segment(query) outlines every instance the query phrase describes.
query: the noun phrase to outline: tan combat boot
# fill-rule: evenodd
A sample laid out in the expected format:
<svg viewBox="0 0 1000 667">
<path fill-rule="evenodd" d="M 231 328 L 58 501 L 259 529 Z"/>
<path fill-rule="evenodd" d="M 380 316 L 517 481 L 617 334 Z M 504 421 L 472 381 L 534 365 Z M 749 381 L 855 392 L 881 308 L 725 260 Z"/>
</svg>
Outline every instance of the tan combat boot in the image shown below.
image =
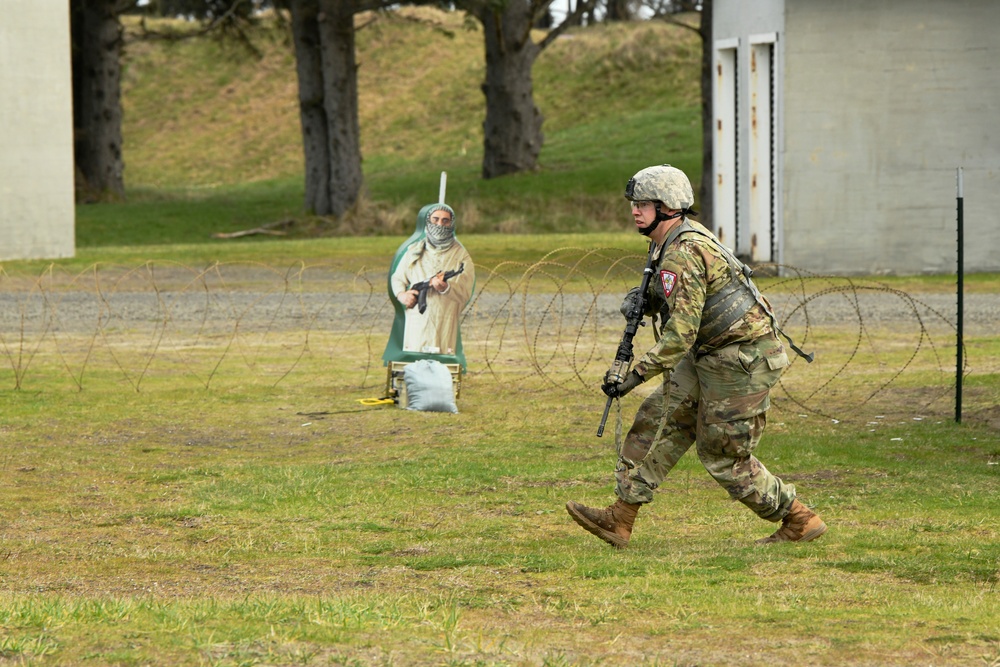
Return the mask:
<svg viewBox="0 0 1000 667">
<path fill-rule="evenodd" d="M 787 515 L 783 518 L 781 527 L 770 536 L 756 541 L 757 544 L 767 544 L 788 541 L 796 542 L 800 541 L 805 542 L 813 540 L 819 537 L 826 531 L 827 527 L 820 517 L 811 511 L 797 499 L 795 498 Z"/>
<path fill-rule="evenodd" d="M 625 548 L 629 541 L 635 519 L 641 504 L 630 504 L 618 499 L 614 504 L 604 509 L 593 509 L 572 501 L 567 502 L 566 509 L 575 522 L 589 532 L 606 542 L 619 549 Z"/>
</svg>

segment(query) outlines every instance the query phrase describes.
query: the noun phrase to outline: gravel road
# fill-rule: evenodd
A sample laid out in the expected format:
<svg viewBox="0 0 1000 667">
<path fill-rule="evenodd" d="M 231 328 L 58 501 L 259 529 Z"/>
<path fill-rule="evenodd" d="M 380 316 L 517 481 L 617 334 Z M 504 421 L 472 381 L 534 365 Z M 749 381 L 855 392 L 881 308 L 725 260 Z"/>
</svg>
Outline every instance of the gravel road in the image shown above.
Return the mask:
<svg viewBox="0 0 1000 667">
<path fill-rule="evenodd" d="M 167 280 L 159 273 L 155 283 L 140 273 L 89 281 L 77 276 L 66 282 L 0 280 L 0 354 L 5 382 L 31 383 L 50 358 L 68 374 L 118 356 L 126 348 L 139 360 L 121 368 L 135 382 L 151 349 L 158 356 L 149 373 L 180 363 L 174 350 L 197 349 L 214 363 L 224 358 L 237 337 L 245 344 L 268 339 L 287 349 L 288 363 L 276 371 L 262 366 L 250 371 L 284 377 L 305 349 L 327 355 L 340 345 L 340 334 L 363 334 L 369 358 L 357 361 L 370 372 L 356 382 L 378 382 L 381 352 L 395 317 L 382 274 L 361 277 L 332 272 L 290 281 L 280 272 L 242 269 L 236 280 L 228 273 L 225 280 Z M 595 295 L 589 283 L 531 282 L 538 289 L 525 296 L 516 279 L 490 280 L 482 271 L 477 279 L 477 292 L 461 324 L 470 371 L 481 382 L 509 382 L 515 377 L 521 388 L 588 387 L 605 369 L 623 321 L 618 310 L 624 290 L 616 283 Z M 935 378 L 927 390 L 947 413 L 951 355 L 955 333 L 956 299 L 953 294 L 908 294 L 883 288 L 855 287 L 855 282 L 827 282 L 793 296 L 777 292 L 770 297 L 786 331 L 809 348 L 826 329 L 853 335 L 864 327 L 865 344 L 855 350 L 878 358 L 860 363 L 885 375 L 872 378 L 875 387 L 894 380 L 900 369 L 880 353 L 911 345 L 914 351 L 903 363 Z M 850 372 L 842 374 L 845 352 L 827 348 L 817 364 L 795 366 L 783 391 L 799 392 L 818 413 L 853 390 Z M 995 336 L 1000 329 L 1000 294 L 966 294 L 964 302 L 965 337 Z M 910 405 L 912 396 L 897 397 L 905 383 L 899 383 L 864 405 L 866 411 L 885 415 Z M 975 373 L 995 373 L 996 361 L 982 354 L 974 363 Z M 326 346 L 309 344 L 315 332 L 334 335 Z M 805 387 L 822 388 L 825 393 L 814 398 Z M 987 410 L 986 421 L 1000 419 Z"/>
<path fill-rule="evenodd" d="M 210 291 L 117 291 L 101 294 L 95 291 L 0 291 L 0 331 L 11 333 L 43 327 L 59 332 L 87 334 L 99 327 L 127 328 L 152 322 L 167 322 L 178 330 L 266 326 L 274 330 L 319 329 L 334 331 L 357 329 L 377 329 L 381 319 L 390 327 L 394 311 L 385 292 L 332 289 L 328 292 L 299 292 L 275 288 L 270 290 L 218 289 Z M 861 320 L 869 327 L 888 327 L 921 322 L 930 329 L 953 329 L 956 321 L 956 295 L 947 294 L 909 294 L 898 292 L 845 290 L 803 297 L 773 296 L 772 301 L 779 317 L 792 325 L 808 320 L 811 327 L 856 327 Z M 476 295 L 466 312 L 462 330 L 490 323 L 500 316 L 532 322 L 547 315 L 559 322 L 578 322 L 595 311 L 603 322 L 616 327 L 621 294 L 513 294 L 487 290 Z M 964 300 L 964 324 L 967 335 L 982 335 L 1000 331 L 1000 294 L 968 294 Z"/>
</svg>

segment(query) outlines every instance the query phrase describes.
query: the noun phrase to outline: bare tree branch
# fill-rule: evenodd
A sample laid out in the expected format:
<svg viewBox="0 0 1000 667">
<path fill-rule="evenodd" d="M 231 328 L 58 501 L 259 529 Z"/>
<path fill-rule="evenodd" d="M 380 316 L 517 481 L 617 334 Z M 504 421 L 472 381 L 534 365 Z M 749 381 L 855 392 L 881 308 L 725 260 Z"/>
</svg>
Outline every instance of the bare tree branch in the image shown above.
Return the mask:
<svg viewBox="0 0 1000 667">
<path fill-rule="evenodd" d="M 597 0 L 585 0 L 578 3 L 573 12 L 567 15 L 563 21 L 549 31 L 539 44 L 540 50 L 543 50 L 562 34 L 572 25 L 579 25 L 581 18 L 593 9 L 596 4 Z"/>
<path fill-rule="evenodd" d="M 263 59 L 263 53 L 256 46 L 247 34 L 236 13 L 240 5 L 250 2 L 248 0 L 235 0 L 223 14 L 214 18 L 207 24 L 197 30 L 189 31 L 174 31 L 162 32 L 149 29 L 144 15 L 140 20 L 141 31 L 137 39 L 144 40 L 153 40 L 157 39 L 174 42 L 178 42 L 203 36 L 219 30 L 230 30 L 234 32 L 238 41 L 258 59 Z"/>
<path fill-rule="evenodd" d="M 699 26 L 689 24 L 679 20 L 670 15 L 658 16 L 654 16 L 650 18 L 663 20 L 666 23 L 690 30 L 700 35 L 701 31 Z"/>
<path fill-rule="evenodd" d="M 645 4 L 652 12 L 651 19 L 657 19 L 701 34 L 700 26 L 687 23 L 676 18 L 681 13 L 698 13 L 702 11 L 703 4 L 702 0 L 646 0 Z"/>
</svg>

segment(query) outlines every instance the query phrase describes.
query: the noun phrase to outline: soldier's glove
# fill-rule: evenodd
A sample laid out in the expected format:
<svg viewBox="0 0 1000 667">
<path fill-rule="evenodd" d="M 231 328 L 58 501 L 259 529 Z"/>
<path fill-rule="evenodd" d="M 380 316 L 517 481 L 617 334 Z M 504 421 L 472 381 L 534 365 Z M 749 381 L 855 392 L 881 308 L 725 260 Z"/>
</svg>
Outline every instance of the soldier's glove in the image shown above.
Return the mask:
<svg viewBox="0 0 1000 667">
<path fill-rule="evenodd" d="M 620 307 L 620 311 L 625 318 L 628 319 L 639 304 L 639 302 L 644 298 L 639 287 L 633 287 L 626 295 Z"/>
<path fill-rule="evenodd" d="M 635 370 L 633 368 L 621 382 L 614 382 L 605 377 L 605 381 L 601 388 L 604 393 L 609 397 L 614 398 L 625 396 L 635 388 L 644 382 L 645 378 Z"/>
</svg>

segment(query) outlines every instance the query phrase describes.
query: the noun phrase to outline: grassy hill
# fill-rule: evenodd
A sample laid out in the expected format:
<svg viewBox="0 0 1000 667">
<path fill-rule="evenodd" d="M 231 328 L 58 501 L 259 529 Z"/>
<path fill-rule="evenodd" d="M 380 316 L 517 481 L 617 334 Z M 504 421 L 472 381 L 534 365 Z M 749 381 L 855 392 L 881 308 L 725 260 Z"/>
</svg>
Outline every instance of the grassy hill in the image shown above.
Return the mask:
<svg viewBox="0 0 1000 667">
<path fill-rule="evenodd" d="M 419 206 L 437 197 L 440 171 L 448 171 L 448 200 L 459 212 L 462 232 L 584 231 L 621 227 L 628 223 L 620 194 L 629 175 L 650 164 L 669 162 L 689 171 L 695 179 L 700 172 L 699 67 L 700 41 L 692 31 L 658 22 L 587 27 L 566 34 L 543 53 L 534 68 L 536 101 L 544 117 L 545 140 L 538 172 L 485 181 L 481 180 L 484 58 L 481 29 L 459 13 L 425 8 L 358 16 L 359 106 L 367 200 L 350 221 L 305 221 L 302 210 L 302 155 L 293 49 L 287 31 L 268 22 L 252 32 L 256 56 L 238 43 L 207 37 L 178 41 L 130 39 L 126 50 L 123 89 L 127 203 L 79 207 L 78 243 L 82 246 L 203 241 L 210 232 L 230 231 L 288 218 L 297 219 L 300 234 L 406 233 Z"/>
</svg>

